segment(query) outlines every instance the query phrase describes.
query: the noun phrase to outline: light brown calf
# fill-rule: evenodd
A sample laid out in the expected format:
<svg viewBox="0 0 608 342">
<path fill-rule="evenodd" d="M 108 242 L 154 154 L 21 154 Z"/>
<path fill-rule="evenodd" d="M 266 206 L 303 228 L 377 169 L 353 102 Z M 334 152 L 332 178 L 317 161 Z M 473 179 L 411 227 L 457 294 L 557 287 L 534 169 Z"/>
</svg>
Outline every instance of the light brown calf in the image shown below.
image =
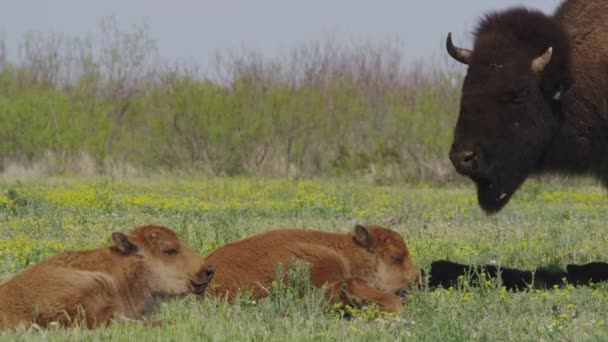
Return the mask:
<svg viewBox="0 0 608 342">
<path fill-rule="evenodd" d="M 410 288 L 420 286 L 420 271 L 412 262 L 405 242 L 401 235 L 389 229 L 376 226 L 365 227 L 358 224 L 352 233 L 340 234 L 310 230 L 288 229 L 271 231 L 230 243 L 217 249 L 206 258 L 206 263 L 212 265 L 216 271 L 214 281 L 206 292 L 212 295 L 227 295 L 231 299 L 236 292 L 250 292 L 256 296 L 262 297 L 267 295 L 266 287 L 274 280 L 276 267 L 280 263 L 287 267 L 292 259 L 300 259 L 309 263 L 312 284 L 317 287 L 326 286 L 326 296 L 330 302 L 348 302 L 353 299 L 375 302 L 385 311 L 399 312 L 403 310 L 402 297 Z"/>
<path fill-rule="evenodd" d="M 52 322 L 68 325 L 83 322 L 89 327 L 106 325 L 113 319 L 139 320 L 154 309 L 156 300 L 163 297 L 191 293 L 202 294 L 213 276 L 213 269 L 204 265 L 204 259 L 196 254 L 177 237 L 170 229 L 158 226 L 146 226 L 137 228 L 126 234 L 118 232 L 111 234 L 114 244 L 108 247 L 91 250 L 67 252 L 47 259 L 31 267 L 0 286 L 0 328 L 8 328 L 23 324 L 35 323 L 43 327 Z"/>
</svg>

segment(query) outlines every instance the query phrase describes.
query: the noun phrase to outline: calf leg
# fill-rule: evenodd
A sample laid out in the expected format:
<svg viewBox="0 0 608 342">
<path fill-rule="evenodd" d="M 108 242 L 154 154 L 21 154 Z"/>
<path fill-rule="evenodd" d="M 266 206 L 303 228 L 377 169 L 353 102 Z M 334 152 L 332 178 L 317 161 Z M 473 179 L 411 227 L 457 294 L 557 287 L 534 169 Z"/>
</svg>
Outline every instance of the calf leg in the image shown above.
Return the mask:
<svg viewBox="0 0 608 342">
<path fill-rule="evenodd" d="M 400 297 L 394 294 L 380 291 L 373 287 L 367 284 L 364 280 L 352 277 L 350 268 L 344 257 L 329 248 L 325 249 L 316 247 L 314 254 L 305 253 L 312 248 L 302 248 L 302 252 L 298 253 L 298 257 L 307 261 L 311 264 L 310 269 L 311 282 L 317 287 L 325 286 L 326 291 L 325 296 L 330 304 L 339 303 L 350 304 L 358 300 L 361 301 L 373 302 L 379 305 L 382 310 L 389 312 L 403 312 L 403 307 Z"/>
<path fill-rule="evenodd" d="M 403 305 L 400 297 L 394 294 L 380 291 L 375 288 L 370 286 L 360 279 L 352 278 L 348 278 L 341 281 L 330 283 L 326 286 L 326 297 L 330 303 L 340 303 L 349 304 L 358 301 L 372 302 L 377 304 L 382 310 L 388 312 L 401 313 L 403 310 Z"/>
</svg>

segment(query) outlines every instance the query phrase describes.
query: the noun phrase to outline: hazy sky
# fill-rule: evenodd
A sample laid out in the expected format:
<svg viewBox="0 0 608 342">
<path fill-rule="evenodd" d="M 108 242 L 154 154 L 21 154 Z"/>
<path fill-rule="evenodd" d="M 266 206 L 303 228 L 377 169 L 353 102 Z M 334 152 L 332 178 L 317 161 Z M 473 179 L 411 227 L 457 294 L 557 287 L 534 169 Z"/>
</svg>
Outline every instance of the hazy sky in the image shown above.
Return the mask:
<svg viewBox="0 0 608 342">
<path fill-rule="evenodd" d="M 298 0 L 173 0 L 169 1 L 151 0 L 0 0 L 4 2 L 0 8 L 0 31 L 4 31 L 10 55 L 14 55 L 19 42 L 26 31 L 61 32 L 72 36 L 96 32 L 102 17 L 114 16 L 121 27 L 126 29 L 133 25 L 148 24 L 150 36 L 155 39 L 161 56 L 170 59 L 183 59 L 207 64 L 216 49 L 244 47 L 257 50 L 266 55 L 276 55 L 301 42 L 322 39 L 330 35 L 338 38 L 376 40 L 396 37 L 404 43 L 407 59 L 436 58 L 444 53 L 442 46 L 446 32 L 453 31 L 458 45 L 470 44 L 470 32 L 478 17 L 488 11 L 522 4 L 551 13 L 561 1 L 557 0 L 467 0 L 463 1 L 449 0 Z"/>
</svg>

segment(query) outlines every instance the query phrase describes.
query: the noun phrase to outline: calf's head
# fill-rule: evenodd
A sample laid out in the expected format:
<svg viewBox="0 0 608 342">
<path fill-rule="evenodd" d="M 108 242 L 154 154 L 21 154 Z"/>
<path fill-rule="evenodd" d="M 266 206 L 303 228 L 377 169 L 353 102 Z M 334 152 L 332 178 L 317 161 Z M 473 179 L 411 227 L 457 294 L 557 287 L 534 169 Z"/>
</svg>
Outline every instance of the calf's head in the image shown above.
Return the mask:
<svg viewBox="0 0 608 342">
<path fill-rule="evenodd" d="M 211 266 L 204 266 L 204 258 L 198 255 L 182 242 L 172 230 L 159 226 L 143 226 L 135 229 L 128 233 L 115 232 L 111 235 L 115 245 L 111 248 L 124 255 L 135 256 L 142 262 L 143 270 L 141 277 L 145 277 L 149 284 L 151 291 L 158 295 L 174 295 L 190 293 L 202 294 L 213 277 L 214 271 Z"/>
<path fill-rule="evenodd" d="M 419 269 L 412 261 L 406 244 L 402 236 L 393 230 L 377 226 L 372 226 L 366 227 L 362 225 L 355 225 L 353 239 L 358 245 L 367 250 L 366 260 L 372 265 L 371 270 L 366 267 L 360 269 L 354 269 L 353 272 L 358 277 L 363 279 L 381 291 L 394 293 L 400 296 L 404 296 L 413 288 L 418 288 L 421 283 L 421 274 Z M 360 265 L 353 265 L 353 268 L 356 268 Z"/>
</svg>

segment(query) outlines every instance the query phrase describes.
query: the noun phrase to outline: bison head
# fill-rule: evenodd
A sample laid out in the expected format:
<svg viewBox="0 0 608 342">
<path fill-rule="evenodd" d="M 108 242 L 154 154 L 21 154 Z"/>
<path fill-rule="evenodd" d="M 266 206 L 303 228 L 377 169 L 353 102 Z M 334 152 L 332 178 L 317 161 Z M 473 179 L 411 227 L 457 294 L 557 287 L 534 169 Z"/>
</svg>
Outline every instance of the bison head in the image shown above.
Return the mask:
<svg viewBox="0 0 608 342">
<path fill-rule="evenodd" d="M 113 250 L 127 257 L 136 257 L 140 262 L 140 275 L 153 294 L 157 296 L 178 295 L 189 293 L 202 294 L 213 277 L 214 271 L 211 266 L 204 266 L 205 259 L 198 255 L 179 239 L 175 232 L 166 227 L 150 225 L 137 228 L 128 233 L 115 232 L 111 235 L 114 242 Z"/>
<path fill-rule="evenodd" d="M 353 270 L 357 278 L 362 279 L 375 286 L 377 290 L 393 293 L 403 297 L 412 289 L 420 287 L 421 281 L 421 274 L 419 269 L 412 260 L 405 241 L 400 234 L 392 230 L 378 226 L 371 226 L 367 227 L 360 225 L 355 225 L 353 240 L 359 245 L 365 248 L 374 255 L 374 271 L 370 272 L 368 269 L 362 268 L 357 270 Z M 356 274 L 358 272 L 362 272 L 362 274 Z"/>
<path fill-rule="evenodd" d="M 446 47 L 451 57 L 469 66 L 462 88 L 460 111 L 449 156 L 457 171 L 473 180 L 476 184 L 479 204 L 488 213 L 495 213 L 504 207 L 513 194 L 529 175 L 544 168 L 543 158 L 560 126 L 561 116 L 561 99 L 571 82 L 569 67 L 570 52 L 568 40 L 562 29 L 554 19 L 539 12 L 522 9 L 515 9 L 489 15 L 482 20 L 476 32 L 473 50 L 455 47 L 448 33 Z"/>
</svg>

